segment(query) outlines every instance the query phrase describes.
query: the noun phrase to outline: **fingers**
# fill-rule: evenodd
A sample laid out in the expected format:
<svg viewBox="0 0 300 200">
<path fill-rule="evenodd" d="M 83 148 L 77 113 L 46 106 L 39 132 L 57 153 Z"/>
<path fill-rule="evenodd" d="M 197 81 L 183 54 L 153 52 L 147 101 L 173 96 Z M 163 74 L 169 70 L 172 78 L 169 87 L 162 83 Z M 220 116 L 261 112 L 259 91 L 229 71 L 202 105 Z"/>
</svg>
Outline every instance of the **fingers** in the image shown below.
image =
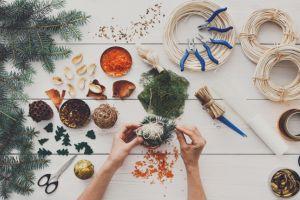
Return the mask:
<svg viewBox="0 0 300 200">
<path fill-rule="evenodd" d="M 204 146 L 206 143 L 205 139 L 202 136 L 199 131 L 196 127 L 190 128 L 188 128 L 184 126 L 177 126 L 176 129 L 178 131 L 189 136 L 191 138 L 192 142 L 193 145 L 200 146 Z"/>
<path fill-rule="evenodd" d="M 126 136 L 131 133 L 131 132 L 141 126 L 137 124 L 127 124 L 123 126 L 123 127 L 117 136 L 123 140 L 125 140 Z"/>
<path fill-rule="evenodd" d="M 143 138 L 139 136 L 133 139 L 133 140 L 128 143 L 127 142 L 127 146 L 129 149 L 130 150 L 139 145 L 143 142 Z"/>
<path fill-rule="evenodd" d="M 185 138 L 182 132 L 181 132 L 177 130 L 176 131 L 177 138 L 179 142 L 181 147 L 185 147 L 183 146 L 187 145 L 186 139 Z"/>
<path fill-rule="evenodd" d="M 192 140 L 193 141 L 197 140 L 199 135 L 194 131 L 184 126 L 177 126 L 176 129 L 185 134 L 189 136 Z"/>
</svg>

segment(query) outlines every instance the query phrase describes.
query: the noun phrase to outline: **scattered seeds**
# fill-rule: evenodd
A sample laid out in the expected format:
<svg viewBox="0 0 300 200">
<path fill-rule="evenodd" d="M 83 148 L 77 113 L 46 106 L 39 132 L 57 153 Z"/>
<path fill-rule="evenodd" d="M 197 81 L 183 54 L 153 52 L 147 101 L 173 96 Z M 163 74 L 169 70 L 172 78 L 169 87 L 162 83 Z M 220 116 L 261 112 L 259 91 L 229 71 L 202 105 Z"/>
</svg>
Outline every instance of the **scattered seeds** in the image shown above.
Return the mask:
<svg viewBox="0 0 300 200">
<path fill-rule="evenodd" d="M 72 58 L 72 62 L 75 66 L 76 65 L 82 62 L 83 58 L 82 54 L 78 54 L 80 55 L 76 55 L 76 56 Z"/>
<path fill-rule="evenodd" d="M 89 76 L 93 76 L 95 72 L 96 66 L 96 64 L 90 64 L 87 68 L 87 72 Z"/>
<path fill-rule="evenodd" d="M 56 85 L 59 85 L 63 84 L 63 81 L 60 77 L 56 76 L 52 78 L 52 82 Z"/>
<path fill-rule="evenodd" d="M 69 80 L 72 80 L 74 77 L 74 75 L 69 67 L 65 67 L 64 69 L 64 73 L 65 77 Z"/>
<path fill-rule="evenodd" d="M 162 3 L 157 3 L 147 9 L 144 14 L 139 15 L 139 18 L 134 21 L 131 21 L 129 26 L 127 27 L 123 27 L 120 25 L 103 25 L 99 26 L 99 28 L 98 33 L 94 34 L 100 38 L 108 39 L 112 39 L 116 42 L 119 41 L 133 42 L 135 39 L 139 39 L 144 37 L 148 35 L 151 28 L 154 28 L 155 25 L 161 23 L 161 18 L 166 16 L 165 15 L 161 13 L 161 11 Z"/>
<path fill-rule="evenodd" d="M 81 77 L 78 81 L 77 86 L 80 90 L 84 90 L 86 81 L 87 80 L 83 77 Z"/>
<path fill-rule="evenodd" d="M 69 94 L 71 97 L 75 97 L 76 95 L 76 91 L 73 85 L 71 84 L 67 84 L 67 88 L 69 88 L 67 90 Z"/>
<path fill-rule="evenodd" d="M 77 69 L 76 72 L 78 75 L 82 75 L 86 73 L 87 71 L 87 66 L 85 65 L 83 65 Z"/>
</svg>

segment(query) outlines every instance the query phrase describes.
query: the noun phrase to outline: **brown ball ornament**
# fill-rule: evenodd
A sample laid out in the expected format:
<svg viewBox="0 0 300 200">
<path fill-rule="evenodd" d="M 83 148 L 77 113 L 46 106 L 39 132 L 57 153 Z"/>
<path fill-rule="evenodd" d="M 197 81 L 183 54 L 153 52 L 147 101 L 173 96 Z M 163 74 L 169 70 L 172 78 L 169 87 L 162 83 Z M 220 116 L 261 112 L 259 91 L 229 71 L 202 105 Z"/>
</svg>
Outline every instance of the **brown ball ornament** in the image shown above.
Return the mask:
<svg viewBox="0 0 300 200">
<path fill-rule="evenodd" d="M 40 100 L 39 101 L 35 101 L 30 104 L 29 105 L 29 115 L 34 121 L 39 122 L 43 120 L 48 120 L 52 118 L 53 116 L 53 112 L 52 108 L 45 102 Z"/>
<path fill-rule="evenodd" d="M 75 164 L 74 168 L 74 172 L 76 176 L 80 179 L 84 180 L 88 179 L 93 176 L 94 172 L 94 167 L 92 163 L 88 160 L 80 160 Z"/>
<path fill-rule="evenodd" d="M 91 112 L 89 106 L 83 101 L 79 99 L 71 99 L 67 101 L 61 106 L 61 107 L 59 112 L 61 121 L 67 126 L 70 128 L 79 128 L 85 126 L 89 121 Z"/>
<path fill-rule="evenodd" d="M 108 104 L 101 104 L 99 107 L 94 110 L 92 118 L 97 126 L 103 129 L 107 129 L 113 127 L 115 124 L 118 118 L 118 113 L 115 108 L 111 106 Z"/>
</svg>

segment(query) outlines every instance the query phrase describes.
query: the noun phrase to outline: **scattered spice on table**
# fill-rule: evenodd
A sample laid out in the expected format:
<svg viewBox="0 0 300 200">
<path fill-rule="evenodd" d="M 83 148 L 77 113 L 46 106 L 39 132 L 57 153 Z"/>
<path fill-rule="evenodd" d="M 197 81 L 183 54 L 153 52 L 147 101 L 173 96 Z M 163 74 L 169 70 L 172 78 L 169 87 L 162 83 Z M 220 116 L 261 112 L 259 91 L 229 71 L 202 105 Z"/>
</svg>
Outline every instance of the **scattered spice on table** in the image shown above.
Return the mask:
<svg viewBox="0 0 300 200">
<path fill-rule="evenodd" d="M 166 16 L 164 15 L 166 14 L 162 14 L 161 10 L 162 6 L 162 3 L 158 3 L 146 9 L 145 13 L 140 15 L 139 14 L 139 19 L 130 22 L 130 25 L 126 27 L 123 27 L 119 25 L 103 25 L 99 26 L 99 28 L 98 33 L 94 34 L 100 38 L 108 39 L 112 39 L 116 42 L 124 41 L 127 43 L 134 41 L 135 39 L 139 39 L 144 37 L 148 35 L 151 28 L 154 28 L 155 25 L 161 23 L 161 18 Z M 114 20 L 114 18 L 111 19 Z"/>
<path fill-rule="evenodd" d="M 134 168 L 135 168 L 132 173 L 134 177 L 139 178 L 145 180 L 150 180 L 150 184 L 154 184 L 156 179 L 158 181 L 162 184 L 167 180 L 171 181 L 172 180 L 174 176 L 173 169 L 175 164 L 178 159 L 179 154 L 178 150 L 175 146 L 173 150 L 174 155 L 170 155 L 167 151 L 163 152 L 161 152 L 149 149 L 145 156 L 144 154 L 143 160 L 139 161 L 136 162 Z"/>
</svg>

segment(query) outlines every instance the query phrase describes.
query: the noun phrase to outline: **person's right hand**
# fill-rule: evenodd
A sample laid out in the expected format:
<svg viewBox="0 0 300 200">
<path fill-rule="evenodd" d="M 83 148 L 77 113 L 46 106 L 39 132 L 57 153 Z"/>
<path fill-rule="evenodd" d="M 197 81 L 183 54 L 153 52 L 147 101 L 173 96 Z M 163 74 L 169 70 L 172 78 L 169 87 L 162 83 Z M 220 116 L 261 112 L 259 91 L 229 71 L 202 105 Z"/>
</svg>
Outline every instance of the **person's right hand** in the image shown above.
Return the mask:
<svg viewBox="0 0 300 200">
<path fill-rule="evenodd" d="M 187 169 L 191 167 L 198 167 L 198 161 L 201 153 L 205 146 L 206 142 L 206 141 L 202 136 L 199 131 L 196 127 L 190 128 L 189 128 L 182 126 L 177 126 L 176 129 L 177 137 L 180 144 L 181 150 L 181 155 Z M 186 140 L 184 135 L 186 135 L 190 138 L 192 142 L 189 144 Z"/>
<path fill-rule="evenodd" d="M 129 124 L 124 126 L 122 130 L 117 134 L 115 136 L 112 143 L 111 152 L 108 158 L 108 162 L 109 160 L 113 165 L 114 166 L 118 168 L 118 167 L 122 166 L 123 162 L 125 159 L 129 154 L 132 149 L 143 142 L 143 138 L 139 136 L 137 136 L 132 132 L 139 127 L 139 125 L 133 124 Z M 137 137 L 132 137 L 135 135 Z"/>
</svg>

